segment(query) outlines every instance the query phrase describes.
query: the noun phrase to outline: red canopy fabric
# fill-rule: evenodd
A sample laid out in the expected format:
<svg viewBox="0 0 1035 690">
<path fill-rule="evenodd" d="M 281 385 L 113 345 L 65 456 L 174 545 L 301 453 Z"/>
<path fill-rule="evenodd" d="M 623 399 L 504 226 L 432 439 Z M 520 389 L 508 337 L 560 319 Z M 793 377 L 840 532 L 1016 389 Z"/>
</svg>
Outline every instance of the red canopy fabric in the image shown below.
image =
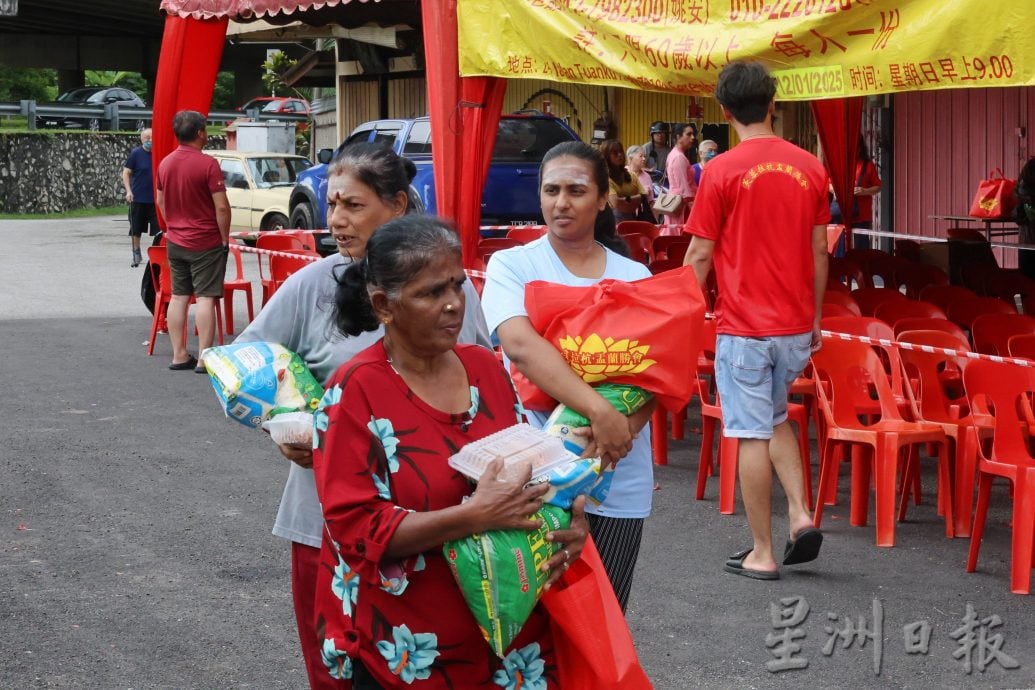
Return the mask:
<svg viewBox="0 0 1035 690">
<path fill-rule="evenodd" d="M 353 0 L 162 0 L 160 8 L 168 14 L 186 18 L 204 19 L 223 18 L 248 19 L 279 14 L 290 14 L 295 12 L 347 4 Z M 356 0 L 365 3 L 369 0 Z"/>
<path fill-rule="evenodd" d="M 203 20 L 168 15 L 165 25 L 155 88 L 152 123 L 152 160 L 156 171 L 163 158 L 178 146 L 171 127 L 175 113 L 181 110 L 195 110 L 207 115 L 209 111 L 216 78 L 222 54 L 228 22 L 228 18 Z"/>
<path fill-rule="evenodd" d="M 459 77 L 456 10 L 456 0 L 448 0 L 440 3 L 422 2 L 429 111 L 433 145 L 432 150 L 437 212 L 440 216 L 456 220 L 461 237 L 465 267 L 476 267 L 482 191 L 494 143 L 507 82 L 499 78 L 485 77 Z"/>
<path fill-rule="evenodd" d="M 857 143 L 860 131 L 863 97 L 850 98 L 813 101 L 811 105 L 824 155 L 824 162 L 831 179 L 835 195 L 841 208 L 843 223 L 848 229 L 853 226 L 852 208 L 854 200 L 855 172 L 857 157 Z"/>
</svg>

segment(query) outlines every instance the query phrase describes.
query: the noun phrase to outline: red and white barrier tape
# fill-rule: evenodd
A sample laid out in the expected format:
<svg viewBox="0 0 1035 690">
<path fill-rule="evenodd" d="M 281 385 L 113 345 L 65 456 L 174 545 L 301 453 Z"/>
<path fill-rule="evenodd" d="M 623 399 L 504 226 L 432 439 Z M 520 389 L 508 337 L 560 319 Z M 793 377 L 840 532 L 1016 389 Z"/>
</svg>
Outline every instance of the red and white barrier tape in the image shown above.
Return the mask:
<svg viewBox="0 0 1035 690">
<path fill-rule="evenodd" d="M 257 254 L 259 255 L 276 256 L 286 258 L 295 258 L 314 262 L 319 260 L 323 257 L 317 255 L 301 254 L 283 251 L 273 250 L 262 248 L 253 247 L 245 245 L 235 245 L 236 249 L 241 252 Z"/>
<path fill-rule="evenodd" d="M 979 360 L 983 360 L 1009 364 L 1025 367 L 1035 367 L 1035 361 L 1021 358 L 1004 357 L 996 355 L 991 355 L 969 351 L 964 351 L 885 339 L 881 339 L 824 330 L 821 332 L 824 338 L 834 338 L 842 340 L 861 342 L 872 345 L 879 345 L 885 347 L 894 347 L 907 350 L 942 354 L 957 357 Z"/>
<path fill-rule="evenodd" d="M 535 224 L 537 225 L 484 225 L 480 226 L 479 230 L 501 230 L 524 229 L 535 229 L 539 230 L 546 229 L 546 225 Z"/>
</svg>

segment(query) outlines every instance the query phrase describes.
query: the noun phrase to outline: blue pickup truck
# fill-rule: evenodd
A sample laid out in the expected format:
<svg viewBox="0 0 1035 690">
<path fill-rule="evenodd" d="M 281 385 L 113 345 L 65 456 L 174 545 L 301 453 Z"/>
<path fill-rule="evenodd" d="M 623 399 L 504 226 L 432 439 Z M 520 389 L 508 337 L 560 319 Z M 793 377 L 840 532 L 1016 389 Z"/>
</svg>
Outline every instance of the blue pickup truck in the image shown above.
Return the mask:
<svg viewBox="0 0 1035 690">
<path fill-rule="evenodd" d="M 501 117 L 489 171 L 483 191 L 481 220 L 483 225 L 503 225 L 542 222 L 537 185 L 539 167 L 546 152 L 558 143 L 580 138 L 563 120 L 547 115 L 529 115 L 515 114 Z M 289 202 L 291 226 L 297 228 L 309 229 L 326 227 L 326 178 L 327 164 L 336 153 L 349 144 L 357 142 L 382 142 L 415 163 L 418 172 L 411 185 L 428 213 L 436 213 L 435 184 L 432 170 L 431 127 L 427 117 L 412 119 L 379 120 L 365 123 L 356 128 L 336 150 L 324 149 L 318 153 L 319 163 L 299 174 Z"/>
</svg>

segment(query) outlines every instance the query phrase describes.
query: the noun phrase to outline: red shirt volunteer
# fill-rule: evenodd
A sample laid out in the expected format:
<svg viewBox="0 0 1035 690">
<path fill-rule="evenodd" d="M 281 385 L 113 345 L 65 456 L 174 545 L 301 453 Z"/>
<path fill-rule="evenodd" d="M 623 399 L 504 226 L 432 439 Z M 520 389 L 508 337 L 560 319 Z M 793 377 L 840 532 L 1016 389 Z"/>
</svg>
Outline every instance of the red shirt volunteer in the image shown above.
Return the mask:
<svg viewBox="0 0 1035 690">
<path fill-rule="evenodd" d="M 223 242 L 219 230 L 212 194 L 226 190 L 224 178 L 216 160 L 196 149 L 181 144 L 160 163 L 156 187 L 164 194 L 166 217 L 166 237 L 170 241 L 189 251 L 200 252 L 221 246 Z M 203 188 L 196 182 L 204 178 L 208 184 Z"/>
<path fill-rule="evenodd" d="M 717 333 L 753 337 L 789 335 L 812 331 L 815 312 L 812 278 L 814 271 L 811 228 L 829 222 L 825 169 L 813 156 L 776 136 L 744 141 L 708 164 L 708 175 L 703 177 L 685 232 L 715 241 L 715 268 L 719 293 L 715 310 Z M 785 222 L 771 224 L 767 220 L 778 217 Z M 796 276 L 795 280 L 784 280 L 785 276 Z M 765 184 L 755 184 L 764 177 Z"/>
</svg>

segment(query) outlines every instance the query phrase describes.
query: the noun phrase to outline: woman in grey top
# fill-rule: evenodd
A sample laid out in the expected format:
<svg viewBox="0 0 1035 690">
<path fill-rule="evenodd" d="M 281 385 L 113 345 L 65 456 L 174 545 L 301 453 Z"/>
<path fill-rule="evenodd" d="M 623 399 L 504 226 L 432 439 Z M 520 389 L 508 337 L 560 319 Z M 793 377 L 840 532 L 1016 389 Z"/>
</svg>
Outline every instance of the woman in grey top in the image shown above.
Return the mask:
<svg viewBox="0 0 1035 690">
<path fill-rule="evenodd" d="M 413 209 L 407 192 L 415 170 L 413 163 L 384 146 L 364 143 L 348 146 L 329 165 L 327 191 L 327 224 L 339 251 L 297 272 L 282 285 L 252 323 L 240 335 L 236 342 L 255 341 L 277 342 L 300 355 L 318 381 L 326 382 L 338 367 L 384 336 L 381 329 L 355 337 L 342 336 L 334 327 L 333 304 L 338 276 L 347 264 L 363 258 L 367 240 L 380 225 Z M 280 451 L 292 463 L 272 533 L 292 541 L 292 593 L 302 649 L 311 688 L 333 687 L 331 676 L 325 672 L 315 627 L 314 602 L 317 569 L 324 523 L 313 476 L 311 451 L 280 445 Z M 478 296 L 467 281 L 465 319 L 459 341 L 490 346 Z"/>
</svg>

